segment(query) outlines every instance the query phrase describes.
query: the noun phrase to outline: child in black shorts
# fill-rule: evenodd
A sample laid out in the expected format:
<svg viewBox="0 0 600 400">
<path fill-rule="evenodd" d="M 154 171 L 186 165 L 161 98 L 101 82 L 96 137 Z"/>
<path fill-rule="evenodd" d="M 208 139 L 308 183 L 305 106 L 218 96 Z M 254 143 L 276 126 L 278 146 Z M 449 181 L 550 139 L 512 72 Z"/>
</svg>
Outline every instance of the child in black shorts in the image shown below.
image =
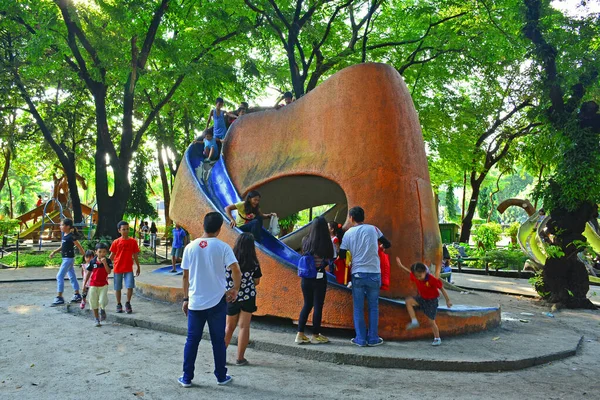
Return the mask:
<svg viewBox="0 0 600 400">
<path fill-rule="evenodd" d="M 228 347 L 236 327 L 239 327 L 236 365 L 240 366 L 249 364 L 245 357 L 245 351 L 248 345 L 250 334 L 250 325 L 252 314 L 257 310 L 256 303 L 256 291 L 255 287 L 259 285 L 262 275 L 259 263 L 256 254 L 253 235 L 250 233 L 242 233 L 237 240 L 233 250 L 241 270 L 242 278 L 240 287 L 236 301 L 227 304 L 227 313 L 225 343 Z M 226 276 L 229 289 L 233 287 L 233 280 L 229 271 L 227 271 Z"/>
<path fill-rule="evenodd" d="M 449 309 L 452 305 L 447 293 L 443 287 L 442 281 L 429 274 L 427 267 L 423 264 L 419 262 L 412 265 L 410 270 L 405 267 L 401 262 L 398 256 L 396 259 L 398 266 L 410 273 L 410 280 L 416 284 L 418 292 L 416 297 L 410 297 L 406 299 L 406 305 L 411 321 L 406 328 L 408 330 L 419 327 L 419 323 L 416 318 L 414 307 L 418 305 L 428 319 L 429 325 L 433 331 L 434 337 L 433 346 L 437 346 L 441 345 L 441 341 L 438 328 L 435 319 L 437 314 L 439 291 L 444 295 L 447 306 Z"/>
</svg>

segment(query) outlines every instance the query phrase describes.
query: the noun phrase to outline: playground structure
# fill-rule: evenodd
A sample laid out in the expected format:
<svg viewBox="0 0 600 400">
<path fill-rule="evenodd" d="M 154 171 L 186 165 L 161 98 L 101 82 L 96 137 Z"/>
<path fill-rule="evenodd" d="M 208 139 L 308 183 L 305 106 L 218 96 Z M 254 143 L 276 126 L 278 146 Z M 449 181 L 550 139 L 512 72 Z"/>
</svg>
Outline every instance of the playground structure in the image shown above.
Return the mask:
<svg viewBox="0 0 600 400">
<path fill-rule="evenodd" d="M 391 241 L 390 258 L 398 256 L 407 264 L 417 261 L 441 265 L 442 248 L 422 136 L 417 115 L 403 80 L 394 68 L 380 64 L 361 64 L 341 70 L 301 99 L 280 109 L 246 115 L 232 126 L 225 141 L 223 156 L 214 166 L 206 182 L 202 177 L 202 144 L 192 145 L 186 152 L 175 181 L 170 212 L 172 217 L 196 237 L 202 234 L 202 215 L 212 211 L 224 212 L 224 206 L 240 201 L 241 195 L 258 189 L 262 195 L 261 208 L 283 218 L 297 211 L 324 204 L 335 204 L 339 211 L 335 221 L 345 223 L 348 207 L 359 205 L 366 209 L 367 222 L 378 226 Z M 256 246 L 263 273 L 259 294 L 257 314 L 296 319 L 302 306 L 302 297 L 296 265 L 300 256 L 295 250 L 265 231 L 262 244 Z M 395 299 L 416 293 L 406 273 L 393 264 L 388 298 L 380 297 L 380 335 L 385 339 L 403 339 L 430 336 L 431 332 L 423 319 L 421 328 L 411 331 L 403 330 L 409 319 L 403 302 Z M 455 306 L 451 310 L 441 306 L 437 321 L 443 335 L 447 336 L 483 330 L 500 324 L 499 308 L 467 307 Z M 351 291 L 330 277 L 323 319 L 325 327 L 353 328 Z M 241 231 L 225 224 L 219 237 L 232 246 Z"/>
<path fill-rule="evenodd" d="M 59 225 L 61 219 L 68 218 L 72 218 L 71 204 L 66 174 L 61 177 L 54 176 L 54 185 L 52 197 L 44 203 L 25 213 L 15 218 L 20 221 L 20 239 L 31 239 L 39 242 L 41 247 L 42 240 L 60 240 L 61 236 Z M 97 213 L 94 207 L 91 207 L 82 203 L 81 210 L 85 220 L 74 226 L 80 230 L 86 229 L 88 238 L 92 236 L 92 231 L 97 221 Z M 85 184 L 80 176 L 78 176 L 85 189 Z"/>
<path fill-rule="evenodd" d="M 499 205 L 497 209 L 502 214 L 509 206 L 516 206 L 522 208 L 528 215 L 528 219 L 520 226 L 517 236 L 517 240 L 522 250 L 532 262 L 536 270 L 541 269 L 546 262 L 547 256 L 547 247 L 548 245 L 544 239 L 544 230 L 551 216 L 547 214 L 542 221 L 539 221 L 539 212 L 531 204 L 528 200 L 514 199 L 508 199 Z M 600 236 L 593 227 L 591 223 L 588 222 L 583 234 L 589 244 L 595 252 L 600 253 Z M 594 269 L 584 260 L 582 260 L 593 275 L 595 275 Z"/>
</svg>

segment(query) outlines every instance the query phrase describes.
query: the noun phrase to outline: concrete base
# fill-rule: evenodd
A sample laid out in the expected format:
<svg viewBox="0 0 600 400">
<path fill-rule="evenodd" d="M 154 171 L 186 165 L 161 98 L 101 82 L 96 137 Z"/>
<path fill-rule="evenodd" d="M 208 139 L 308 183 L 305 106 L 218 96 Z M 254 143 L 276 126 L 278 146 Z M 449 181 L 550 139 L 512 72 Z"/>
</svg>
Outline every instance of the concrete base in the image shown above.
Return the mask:
<svg viewBox="0 0 600 400">
<path fill-rule="evenodd" d="M 454 298 L 452 302 L 456 305 L 449 309 L 443 305 L 442 298 L 436 320 L 441 333 L 444 337 L 461 335 L 479 332 L 499 327 L 501 314 L 499 305 L 484 306 L 459 304 L 462 298 Z M 422 327 L 409 331 L 404 330 L 405 325 L 410 321 L 403 302 L 399 301 L 380 298 L 380 309 L 379 334 L 386 340 L 405 340 L 431 337 L 431 332 L 427 325 L 427 318 L 421 313 L 417 311 L 417 316 Z M 146 272 L 136 279 L 136 290 L 139 295 L 147 298 L 170 303 L 180 303 L 183 298 L 181 277 L 150 273 Z M 352 326 L 352 311 L 351 296 L 344 315 L 348 314 L 346 324 L 340 325 L 332 324 L 333 319 L 324 318 L 324 326 L 335 328 L 347 329 Z M 268 301 L 260 297 L 260 291 L 257 300 L 258 312 L 254 315 L 261 316 L 270 316 L 271 314 L 264 312 L 263 302 Z M 335 301 L 325 302 L 324 317 L 329 313 L 337 314 L 341 310 L 335 309 Z M 330 299 L 336 295 L 336 288 L 330 288 L 327 295 Z M 298 314 L 294 314 L 287 320 L 294 319 Z M 299 313 L 301 308 L 301 303 L 297 308 Z"/>
<path fill-rule="evenodd" d="M 377 368 L 393 368 L 444 371 L 489 372 L 519 370 L 576 355 L 582 339 L 579 334 L 567 330 L 544 336 L 541 331 L 549 329 L 543 324 L 555 321 L 541 316 L 538 325 L 522 323 L 508 315 L 501 328 L 460 338 L 443 338 L 443 346 L 432 348 L 430 339 L 410 342 L 386 342 L 383 346 L 359 348 L 350 343 L 351 332 L 339 330 L 329 330 L 324 332 L 332 342 L 322 345 L 298 345 L 294 343 L 295 327 L 289 322 L 279 320 L 275 323 L 271 320 L 259 317 L 252 320 L 250 349 L 271 352 L 313 360 Z M 187 321 L 178 306 L 135 297 L 133 301 L 134 314 L 114 314 L 109 308 L 108 321 L 148 329 L 182 335 L 187 333 Z M 80 310 L 77 304 L 68 305 L 57 309 L 91 318 L 90 310 Z M 232 345 L 237 344 L 237 337 L 233 336 Z M 206 327 L 205 340 L 209 338 Z"/>
</svg>

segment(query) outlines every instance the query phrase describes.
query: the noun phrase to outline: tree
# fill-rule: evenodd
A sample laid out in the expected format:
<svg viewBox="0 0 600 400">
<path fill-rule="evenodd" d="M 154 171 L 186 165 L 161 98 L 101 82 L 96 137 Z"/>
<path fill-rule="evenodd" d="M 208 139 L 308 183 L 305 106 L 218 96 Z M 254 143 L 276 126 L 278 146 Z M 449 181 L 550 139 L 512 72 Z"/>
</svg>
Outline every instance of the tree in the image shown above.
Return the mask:
<svg viewBox="0 0 600 400">
<path fill-rule="evenodd" d="M 145 174 L 148 161 L 144 155 L 140 153 L 134 160 L 134 168 L 131 183 L 131 194 L 128 200 L 127 207 L 124 213 L 135 218 L 137 223 L 137 219 L 142 219 L 147 217 L 154 219 L 158 217 L 157 211 L 148 198 L 148 180 Z"/>
<path fill-rule="evenodd" d="M 452 183 L 448 183 L 447 187 L 444 204 L 445 206 L 447 218 L 449 221 L 456 222 L 458 218 L 458 214 L 457 212 L 458 206 L 458 202 L 454 193 L 454 187 Z"/>
<path fill-rule="evenodd" d="M 544 108 L 543 122 L 548 127 L 563 155 L 557 162 L 553 174 L 540 187 L 538 193 L 544 201 L 544 207 L 551 213 L 551 220 L 548 225 L 549 232 L 554 236 L 553 244 L 560 249 L 557 256 L 548 258 L 543 268 L 544 290 L 550 292 L 549 301 L 575 308 L 596 308 L 587 298 L 589 283 L 587 271 L 576 255 L 585 239 L 583 233 L 586 224 L 597 212 L 600 199 L 600 117 L 598 104 L 593 99 L 598 99 L 600 60 L 597 46 L 600 35 L 600 20 L 595 16 L 571 18 L 551 9 L 549 1 L 535 0 L 524 0 L 525 8 L 523 34 L 531 43 L 535 62 L 541 67 L 542 73 L 536 81 L 541 95 L 539 99 Z"/>
<path fill-rule="evenodd" d="M 30 40 L 30 45 L 54 56 L 53 68 L 78 81 L 87 90 L 94 108 L 96 138 L 95 149 L 95 182 L 99 215 L 97 235 L 116 235 L 115 225 L 123 216 L 130 193 L 129 170 L 130 163 L 149 127 L 164 106 L 168 104 L 183 82 L 185 78 L 210 65 L 215 71 L 219 70 L 215 53 L 223 43 L 252 28 L 252 21 L 242 15 L 224 12 L 219 5 L 211 3 L 190 4 L 185 7 L 172 7 L 167 14 L 171 0 L 138 2 L 116 5 L 110 2 L 97 2 L 94 6 L 76 5 L 70 0 L 54 0 L 55 7 L 30 0 L 7 5 L 9 18 L 42 41 Z M 148 87 L 159 88 L 153 107 L 149 109 L 141 94 Z M 114 192 L 109 192 L 109 182 L 114 178 Z M 29 108 L 34 111 L 34 99 L 29 97 Z M 15 74 L 15 80 L 20 88 L 24 86 Z M 37 17 L 41 20 L 30 23 L 26 21 Z M 37 26 L 43 26 L 44 32 L 38 32 Z M 207 20 L 206 15 L 217 16 Z M 60 149 L 55 149 L 60 158 Z"/>
</svg>

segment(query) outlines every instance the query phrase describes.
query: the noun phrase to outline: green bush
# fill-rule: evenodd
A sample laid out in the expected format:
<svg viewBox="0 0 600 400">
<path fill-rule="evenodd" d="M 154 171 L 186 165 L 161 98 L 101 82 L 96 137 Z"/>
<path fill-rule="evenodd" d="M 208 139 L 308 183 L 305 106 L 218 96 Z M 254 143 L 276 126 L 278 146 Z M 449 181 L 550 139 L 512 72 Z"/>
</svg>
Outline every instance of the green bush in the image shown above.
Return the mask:
<svg viewBox="0 0 600 400">
<path fill-rule="evenodd" d="M 26 267 L 34 267 L 57 266 L 60 264 L 61 260 L 60 255 L 56 255 L 54 258 L 50 259 L 49 257 L 50 251 L 46 251 L 41 253 L 19 252 L 19 262 L 18 264 L 19 268 Z M 0 259 L 0 263 L 4 264 L 11 267 L 16 267 L 16 253 L 14 252 Z"/>
<path fill-rule="evenodd" d="M 534 277 L 529 278 L 528 282 L 532 285 L 538 294 L 541 298 L 545 299 L 549 298 L 551 293 L 547 291 L 546 292 L 545 284 L 543 278 L 542 271 L 538 271 Z"/>
<path fill-rule="evenodd" d="M 279 225 L 281 229 L 281 230 L 286 231 L 292 229 L 300 219 L 300 217 L 299 213 L 295 213 L 279 220 Z"/>
<path fill-rule="evenodd" d="M 502 229 L 501 225 L 495 222 L 490 222 L 478 226 L 474 233 L 474 241 L 482 246 L 484 251 L 492 250 L 496 247 L 496 243 L 501 239 Z"/>
<path fill-rule="evenodd" d="M 503 267 L 507 266 L 511 269 L 516 269 L 521 271 L 528 257 L 524 255 L 522 251 L 518 250 L 498 250 L 491 250 L 486 252 L 482 258 L 483 261 L 493 267 Z"/>
<path fill-rule="evenodd" d="M 506 228 L 504 232 L 506 236 L 510 237 L 512 240 L 513 238 L 516 240 L 518 233 L 518 231 L 521 225 L 519 222 L 513 222 L 510 226 Z"/>
<path fill-rule="evenodd" d="M 19 220 L 9 219 L 0 219 L 0 236 L 9 235 L 16 235 L 18 231 L 20 223 L 20 221 Z"/>
</svg>

